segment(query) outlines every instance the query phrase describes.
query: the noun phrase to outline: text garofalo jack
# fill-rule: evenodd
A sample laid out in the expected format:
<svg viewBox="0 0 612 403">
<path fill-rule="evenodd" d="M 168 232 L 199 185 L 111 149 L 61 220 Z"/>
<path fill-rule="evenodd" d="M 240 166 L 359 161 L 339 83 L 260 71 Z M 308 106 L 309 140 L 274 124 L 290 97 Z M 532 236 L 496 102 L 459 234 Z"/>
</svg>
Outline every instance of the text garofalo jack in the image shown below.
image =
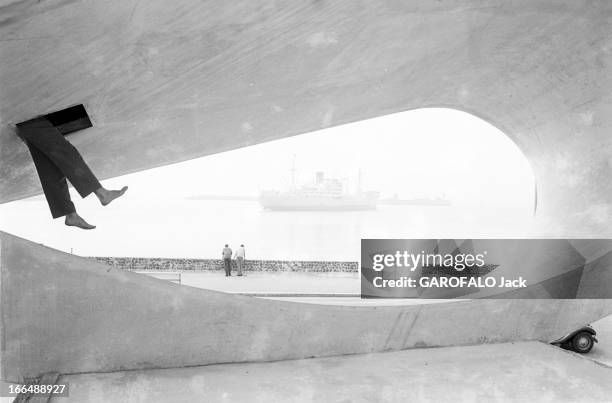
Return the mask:
<svg viewBox="0 0 612 403">
<path fill-rule="evenodd" d="M 487 250 L 480 253 L 460 253 L 454 254 L 426 253 L 422 251 L 416 254 L 406 250 L 402 251 L 397 250 L 393 253 L 376 254 L 372 256 L 372 269 L 382 274 L 371 279 L 375 288 L 462 288 L 467 287 L 474 288 L 507 288 L 511 289 L 527 287 L 527 281 L 521 276 L 516 278 L 494 277 L 483 277 L 478 274 L 478 270 L 486 266 Z M 401 269 L 397 272 L 414 272 L 421 267 L 420 277 L 406 275 L 393 278 L 383 278 L 382 273 L 386 268 Z"/>
</svg>

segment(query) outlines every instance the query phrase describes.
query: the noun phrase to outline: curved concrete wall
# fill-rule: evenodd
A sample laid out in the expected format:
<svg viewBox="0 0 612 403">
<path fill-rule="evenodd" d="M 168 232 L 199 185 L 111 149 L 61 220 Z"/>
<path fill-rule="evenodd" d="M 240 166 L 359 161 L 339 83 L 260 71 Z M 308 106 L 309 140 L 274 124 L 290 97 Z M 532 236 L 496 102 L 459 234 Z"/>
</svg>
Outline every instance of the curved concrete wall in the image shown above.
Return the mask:
<svg viewBox="0 0 612 403">
<path fill-rule="evenodd" d="M 41 191 L 26 147 L 15 137 L 13 125 L 30 117 L 84 102 L 95 126 L 70 137 L 94 168 L 104 178 L 344 123 L 427 106 L 447 106 L 474 113 L 499 127 L 515 141 L 531 161 L 538 183 L 540 233 L 571 236 L 604 236 L 611 233 L 612 200 L 611 163 L 612 98 L 608 89 L 612 87 L 612 3 L 601 0 L 438 1 L 335 1 L 235 2 L 194 0 L 131 2 L 119 1 L 6 1 L 0 7 L 0 147 L 0 202 L 21 198 Z"/>
<path fill-rule="evenodd" d="M 266 361 L 395 350 L 419 347 L 475 344 L 520 340 L 550 341 L 581 325 L 612 313 L 612 300 L 483 300 L 398 307 L 347 307 L 281 302 L 227 294 L 177 285 L 134 273 L 117 270 L 89 259 L 76 257 L 0 232 L 1 308 L 1 349 L 0 378 L 14 380 L 51 371 L 63 373 L 111 371 L 251 361 Z"/>
</svg>

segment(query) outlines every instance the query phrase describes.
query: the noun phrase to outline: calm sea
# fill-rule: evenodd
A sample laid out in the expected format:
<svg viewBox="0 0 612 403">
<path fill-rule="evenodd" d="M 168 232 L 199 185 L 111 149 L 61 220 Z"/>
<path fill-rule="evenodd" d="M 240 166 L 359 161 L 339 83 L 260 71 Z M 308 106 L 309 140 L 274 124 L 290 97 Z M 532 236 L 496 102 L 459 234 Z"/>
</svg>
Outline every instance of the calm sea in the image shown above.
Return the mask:
<svg viewBox="0 0 612 403">
<path fill-rule="evenodd" d="M 214 258 L 220 256 L 223 245 L 227 243 L 233 248 L 245 243 L 248 257 L 261 259 L 344 260 L 359 261 L 360 238 L 464 238 L 524 236 L 528 234 L 530 216 L 528 212 L 503 212 L 498 209 L 488 209 L 484 206 L 461 207 L 457 206 L 397 206 L 383 205 L 372 211 L 296 212 L 265 211 L 256 201 L 177 200 L 154 203 L 145 201 L 137 207 L 122 207 L 119 203 L 113 208 L 102 208 L 95 202 L 79 206 L 79 213 L 99 227 L 91 232 L 65 227 L 60 220 L 51 221 L 44 199 L 12 203 L 2 207 L 2 230 L 69 252 L 71 248 L 75 254 L 90 256 L 140 256 Z"/>
</svg>

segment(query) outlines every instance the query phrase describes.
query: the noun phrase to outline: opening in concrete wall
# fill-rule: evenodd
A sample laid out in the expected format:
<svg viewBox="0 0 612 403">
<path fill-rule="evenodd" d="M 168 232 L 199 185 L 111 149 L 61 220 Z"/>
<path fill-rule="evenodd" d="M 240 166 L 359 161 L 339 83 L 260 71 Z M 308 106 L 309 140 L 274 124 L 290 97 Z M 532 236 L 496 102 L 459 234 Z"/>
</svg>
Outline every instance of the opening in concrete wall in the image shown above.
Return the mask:
<svg viewBox="0 0 612 403">
<path fill-rule="evenodd" d="M 92 123 L 88 114 L 83 104 L 79 104 L 41 116 L 47 118 L 50 123 L 61 133 L 65 135 L 91 127 L 92 127 Z M 18 126 L 28 121 L 15 124 Z"/>
<path fill-rule="evenodd" d="M 2 229 L 30 239 L 36 239 L 52 247 L 86 256 L 142 256 L 218 258 L 224 244 L 246 244 L 251 259 L 359 260 L 360 238 L 449 238 L 516 237 L 529 235 L 536 197 L 534 174 L 525 156 L 508 136 L 492 125 L 468 113 L 444 108 L 428 108 L 384 116 L 239 149 L 106 181 L 109 186 L 130 184 L 129 195 L 108 209 L 100 209 L 93 198 L 78 202 L 79 212 L 99 227 L 85 236 L 50 219 L 43 196 L 2 205 Z"/>
</svg>

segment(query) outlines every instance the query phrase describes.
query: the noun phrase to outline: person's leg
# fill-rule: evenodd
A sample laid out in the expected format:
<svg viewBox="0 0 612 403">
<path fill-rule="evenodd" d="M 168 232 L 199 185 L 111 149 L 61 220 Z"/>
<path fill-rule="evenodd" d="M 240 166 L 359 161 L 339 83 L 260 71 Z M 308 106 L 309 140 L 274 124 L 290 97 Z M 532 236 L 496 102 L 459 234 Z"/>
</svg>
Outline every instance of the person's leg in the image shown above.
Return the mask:
<svg viewBox="0 0 612 403">
<path fill-rule="evenodd" d="M 66 178 L 60 170 L 54 165 L 52 161 L 47 158 L 46 155 L 30 144 L 26 143 L 28 147 L 42 186 L 43 191 L 49 206 L 53 218 L 61 217 L 76 211 L 74 205 L 71 201 Z"/>
<path fill-rule="evenodd" d="M 241 257 L 237 257 L 237 264 L 238 276 L 242 276 L 243 275 L 242 268 L 243 262 L 243 258 Z"/>
<path fill-rule="evenodd" d="M 27 122 L 23 123 L 18 126 L 18 135 L 28 143 L 32 145 L 47 156 L 71 183 L 81 196 L 85 197 L 94 192 L 102 204 L 106 205 L 116 198 L 122 195 L 127 189 L 127 187 L 117 191 L 113 191 L 104 189 L 86 163 L 76 148 L 69 142 L 64 137 L 46 118 L 38 118 Z"/>
<path fill-rule="evenodd" d="M 94 192 L 101 187 L 100 183 L 82 158 L 80 154 L 72 144 L 68 142 L 60 132 L 49 122 L 43 118 L 39 118 L 25 123 L 19 126 L 19 136 L 35 147 L 47 156 L 71 183 L 81 196 L 84 197 Z"/>
<path fill-rule="evenodd" d="M 76 213 L 75 207 L 71 200 L 65 176 L 45 154 L 30 144 L 26 142 L 34 163 L 47 201 L 53 218 L 66 216 L 65 223 L 70 226 L 76 226 L 85 229 L 93 229 L 96 227 L 89 224 Z"/>
</svg>

